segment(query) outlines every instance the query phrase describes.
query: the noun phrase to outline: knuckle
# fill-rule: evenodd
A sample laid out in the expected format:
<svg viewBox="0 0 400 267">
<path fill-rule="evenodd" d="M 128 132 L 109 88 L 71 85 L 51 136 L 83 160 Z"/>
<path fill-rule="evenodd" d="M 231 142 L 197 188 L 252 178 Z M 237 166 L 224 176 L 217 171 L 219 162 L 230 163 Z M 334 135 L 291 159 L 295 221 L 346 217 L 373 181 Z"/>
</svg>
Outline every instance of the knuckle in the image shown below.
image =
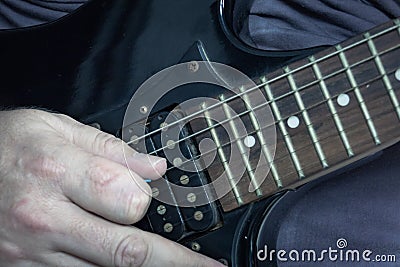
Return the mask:
<svg viewBox="0 0 400 267">
<path fill-rule="evenodd" d="M 33 174 L 34 176 L 39 177 L 50 179 L 61 179 L 66 172 L 66 169 L 63 163 L 61 163 L 54 159 L 50 156 L 43 155 L 26 161 L 25 164 L 25 170 L 29 173 Z"/>
<path fill-rule="evenodd" d="M 103 132 L 100 131 L 97 135 L 96 135 L 94 144 L 97 144 L 102 152 L 107 153 L 114 150 L 119 147 L 121 147 L 122 150 L 122 141 L 119 139 L 110 134 Z"/>
<path fill-rule="evenodd" d="M 143 266 L 149 253 L 149 247 L 148 245 L 141 236 L 132 234 L 122 239 L 117 246 L 114 255 L 114 265 L 120 267 L 118 266 L 129 267 L 138 267 Z"/>
<path fill-rule="evenodd" d="M 93 189 L 95 193 L 103 193 L 110 188 L 111 184 L 121 179 L 121 174 L 110 166 L 109 164 L 105 163 L 103 158 L 97 157 L 93 157 L 90 161 L 87 171 L 88 182 L 89 182 L 93 185 Z"/>
<path fill-rule="evenodd" d="M 11 217 L 15 224 L 27 230 L 31 233 L 35 234 L 36 233 L 41 233 L 52 232 L 52 228 L 49 221 L 45 213 L 40 211 L 35 210 L 32 206 L 30 199 L 23 199 L 12 206 L 10 211 L 11 213 Z"/>
<path fill-rule="evenodd" d="M 0 259 L 3 258 L 5 258 L 12 262 L 19 260 L 24 258 L 24 254 L 21 248 L 14 244 L 6 241 L 2 241 L 1 243 L 0 241 Z"/>
</svg>

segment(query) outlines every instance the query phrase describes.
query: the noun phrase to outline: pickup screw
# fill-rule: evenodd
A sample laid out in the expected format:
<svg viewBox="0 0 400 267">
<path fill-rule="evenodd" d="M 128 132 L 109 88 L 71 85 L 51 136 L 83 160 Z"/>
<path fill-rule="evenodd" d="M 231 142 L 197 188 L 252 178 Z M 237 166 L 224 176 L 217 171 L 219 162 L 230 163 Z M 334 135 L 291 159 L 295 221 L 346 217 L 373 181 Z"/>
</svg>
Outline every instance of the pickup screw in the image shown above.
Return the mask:
<svg viewBox="0 0 400 267">
<path fill-rule="evenodd" d="M 172 150 L 173 149 L 175 148 L 175 142 L 172 140 L 168 140 L 166 144 L 167 148 Z"/>
<path fill-rule="evenodd" d="M 183 163 L 181 158 L 175 158 L 173 161 L 173 165 L 178 168 L 179 167 L 183 164 L 181 163 Z"/>
<path fill-rule="evenodd" d="M 186 175 L 182 175 L 180 178 L 180 180 L 181 184 L 185 185 L 189 183 L 189 177 Z"/>
<path fill-rule="evenodd" d="M 160 125 L 160 127 L 164 133 L 168 128 L 168 124 L 166 122 L 162 122 Z"/>
<path fill-rule="evenodd" d="M 187 196 L 187 200 L 192 203 L 194 203 L 196 200 L 196 195 L 193 193 L 189 193 Z"/>
<path fill-rule="evenodd" d="M 166 223 L 163 228 L 165 229 L 163 230 L 167 233 L 169 233 L 173 231 L 173 225 L 170 223 Z"/>
<path fill-rule="evenodd" d="M 157 213 L 161 215 L 164 215 L 166 212 L 166 207 L 163 205 L 159 205 L 157 208 Z"/>
<path fill-rule="evenodd" d="M 195 242 L 192 242 L 191 247 L 192 250 L 195 251 L 200 251 L 201 247 L 199 243 Z"/>
<path fill-rule="evenodd" d="M 202 212 L 201 211 L 197 211 L 194 213 L 194 217 L 196 221 L 201 221 L 203 218 L 204 217 Z"/>
<path fill-rule="evenodd" d="M 143 107 L 140 107 L 139 111 L 141 112 L 139 113 L 146 114 L 148 112 L 148 108 L 146 106 L 142 106 Z"/>
<path fill-rule="evenodd" d="M 159 189 L 157 187 L 153 187 L 152 190 L 152 197 L 157 197 L 159 194 Z"/>
<path fill-rule="evenodd" d="M 131 143 L 135 145 L 139 143 L 138 136 L 136 135 L 132 135 L 130 139 Z"/>
<path fill-rule="evenodd" d="M 188 68 L 190 72 L 194 72 L 193 73 L 198 71 L 199 67 L 199 65 L 197 61 L 192 61 L 188 63 Z"/>
</svg>

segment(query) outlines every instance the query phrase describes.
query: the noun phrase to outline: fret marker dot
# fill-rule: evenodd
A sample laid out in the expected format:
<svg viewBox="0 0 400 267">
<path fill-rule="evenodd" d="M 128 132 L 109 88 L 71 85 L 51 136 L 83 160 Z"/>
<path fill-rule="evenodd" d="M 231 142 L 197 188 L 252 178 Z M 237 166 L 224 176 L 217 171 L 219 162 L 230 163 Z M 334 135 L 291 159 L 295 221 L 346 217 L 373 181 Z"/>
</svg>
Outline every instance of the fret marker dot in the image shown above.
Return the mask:
<svg viewBox="0 0 400 267">
<path fill-rule="evenodd" d="M 340 94 L 337 99 L 337 101 L 338 105 L 343 107 L 347 106 L 350 102 L 350 98 L 348 94 Z"/>
<path fill-rule="evenodd" d="M 251 148 L 255 145 L 256 141 L 254 137 L 250 135 L 246 137 L 245 136 L 243 143 L 244 141 L 244 145 L 249 148 Z"/>
<path fill-rule="evenodd" d="M 396 70 L 395 74 L 395 78 L 399 81 L 400 81 L 400 68 Z"/>
<path fill-rule="evenodd" d="M 288 118 L 287 123 L 288 126 L 293 129 L 298 127 L 300 125 L 300 121 L 298 117 L 296 116 L 292 116 Z"/>
</svg>

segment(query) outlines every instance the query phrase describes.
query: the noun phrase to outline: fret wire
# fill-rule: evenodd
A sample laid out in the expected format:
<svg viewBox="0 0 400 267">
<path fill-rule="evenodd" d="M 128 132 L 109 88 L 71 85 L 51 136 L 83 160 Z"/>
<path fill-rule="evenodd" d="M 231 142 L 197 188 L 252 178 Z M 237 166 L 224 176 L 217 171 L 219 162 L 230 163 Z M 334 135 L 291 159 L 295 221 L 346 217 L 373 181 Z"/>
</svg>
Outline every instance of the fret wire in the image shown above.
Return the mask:
<svg viewBox="0 0 400 267">
<path fill-rule="evenodd" d="M 355 88 L 350 88 L 346 90 L 342 93 L 348 93 L 355 90 L 353 89 Z M 326 103 L 326 101 L 323 101 L 316 104 L 311 107 L 315 107 L 319 105 L 319 104 Z M 328 137 L 321 139 L 320 142 L 324 142 L 326 140 L 330 138 L 329 135 Z M 242 196 L 245 196 L 245 194 L 239 194 L 238 192 L 237 197 L 238 195 L 241 199 Z M 301 149 L 301 150 L 306 149 L 306 148 L 311 145 L 306 146 L 306 147 Z M 239 206 L 247 203 L 242 202 L 242 204 L 238 204 Z M 283 157 L 275 159 L 276 160 L 278 160 L 285 157 Z M 310 166 L 309 164 L 306 164 L 305 167 Z M 276 193 L 277 191 L 278 193 L 279 189 L 275 191 Z M 220 147 L 222 147 L 220 143 L 219 142 Z M 295 150 L 294 152 L 297 152 L 295 153 L 299 152 Z M 342 133 L 343 132 L 340 132 L 340 136 Z M 171 169 L 176 167 L 171 167 L 173 168 L 168 168 Z M 343 160 L 345 160 L 344 158 Z M 290 154 L 289 155 L 290 157 Z M 235 197 L 236 199 L 236 196 Z"/>
<path fill-rule="evenodd" d="M 308 88 L 312 86 L 320 83 L 320 79 L 324 79 L 325 80 L 335 76 L 336 75 L 340 74 L 346 71 L 346 68 L 342 68 L 334 72 L 332 72 L 324 76 L 322 76 L 322 72 L 320 77 L 315 80 L 298 88 L 298 92 Z M 349 66 L 349 68 L 353 68 L 358 66 L 375 58 L 374 56 L 370 56 L 363 59 Z M 382 55 L 392 51 L 400 47 L 400 45 L 399 45 L 392 47 L 392 48 L 382 52 L 378 55 Z M 316 65 L 318 61 L 316 60 L 314 56 L 311 56 L 308 58 L 310 62 L 314 62 Z M 292 93 L 287 93 L 275 99 L 279 100 L 290 95 L 292 95 Z"/>
<path fill-rule="evenodd" d="M 265 79 L 265 81 L 263 81 L 265 84 L 264 88 L 266 92 L 268 98 L 271 102 L 272 109 L 278 121 L 278 124 L 281 130 L 284 137 L 285 142 L 287 146 L 296 169 L 298 173 L 299 178 L 301 179 L 305 177 L 303 170 L 302 170 L 300 162 L 296 154 L 290 137 L 287 131 L 284 123 L 281 119 L 281 115 L 277 105 L 275 101 L 274 100 L 271 90 L 268 83 L 267 84 Z M 266 78 L 261 78 L 264 79 Z"/>
<path fill-rule="evenodd" d="M 354 88 L 354 92 L 359 103 L 363 113 L 366 120 L 372 136 L 374 140 L 376 145 L 379 145 L 381 142 L 376 131 L 376 129 L 372 120 L 370 116 L 369 112 L 362 95 L 350 67 L 345 54 L 343 53 L 345 52 L 339 52 L 339 57 L 342 63 L 346 70 L 346 74 L 352 87 Z M 337 50 L 341 50 L 341 46 L 337 44 L 336 48 Z"/>
<path fill-rule="evenodd" d="M 395 48 L 392 48 L 387 51 L 390 51 L 398 47 L 397 45 Z M 398 28 L 399 32 L 400 34 L 400 28 Z M 397 22 L 398 25 L 398 20 L 396 20 Z M 331 99 L 330 102 L 332 102 Z M 322 74 L 321 77 L 322 79 Z M 323 80 L 322 82 L 324 83 Z M 386 52 L 386 51 L 385 50 L 385 52 Z M 350 89 L 349 88 L 349 90 L 350 90 Z M 337 114 L 336 113 L 336 115 L 337 115 Z M 340 130 L 340 132 L 341 132 L 341 131 Z"/>
<path fill-rule="evenodd" d="M 225 120 L 217 123 L 212 125 L 212 126 L 205 128 L 189 136 L 183 138 L 178 141 L 174 142 L 176 144 L 185 140 L 198 136 L 198 135 L 214 128 L 230 121 L 227 119 Z M 277 120 L 272 124 L 266 125 L 264 128 L 270 127 L 277 124 L 281 121 L 283 122 L 293 115 L 299 115 L 299 112 L 291 113 L 289 117 L 281 118 L 281 120 Z M 329 99 L 319 102 L 311 106 L 310 105 L 310 109 L 316 107 L 321 104 L 332 102 L 333 99 L 339 95 L 335 95 Z M 245 111 L 241 113 L 234 116 L 232 119 L 238 118 L 245 115 L 249 113 L 249 111 Z M 350 88 L 341 92 L 344 93 L 349 93 L 355 90 L 353 89 L 355 88 Z M 370 81 L 371 82 L 382 78 L 381 75 L 375 77 L 375 79 Z M 166 146 L 154 151 L 155 152 L 161 151 L 161 150 L 166 148 L 169 146 Z M 254 108 L 260 108 L 265 105 L 260 105 L 258 106 Z M 333 117 L 333 115 L 338 115 L 337 112 L 335 114 L 331 113 Z M 148 155 L 153 155 L 154 153 L 152 152 Z M 252 132 L 249 134 L 253 134 L 257 132 Z M 208 153 L 212 151 L 209 151 L 205 153 Z M 354 155 L 350 155 L 348 156 L 352 156 Z M 171 169 L 166 169 L 168 170 L 172 169 L 170 168 Z M 183 164 L 185 163 L 184 161 Z"/>
<path fill-rule="evenodd" d="M 261 150 L 264 156 L 265 156 L 270 167 L 271 173 L 275 182 L 276 186 L 280 189 L 283 185 L 276 167 L 273 161 L 274 159 L 269 150 L 265 141 L 265 139 L 261 130 L 261 128 L 250 104 L 250 100 L 243 87 L 241 87 L 238 89 L 242 92 L 244 92 L 243 96 L 244 100 L 247 110 L 249 110 L 249 116 L 253 126 L 256 132 L 257 137 L 260 143 Z"/>
<path fill-rule="evenodd" d="M 346 134 L 343 127 L 342 123 L 334 105 L 328 89 L 327 88 L 326 84 L 322 76 L 322 74 L 317 63 L 313 63 L 315 62 L 315 60 L 314 56 L 311 56 L 309 60 L 314 64 L 312 65 L 314 73 L 319 81 L 319 84 L 322 92 L 326 100 L 331 113 L 333 116 L 334 121 L 337 129 L 340 134 L 341 139 L 349 157 L 355 156 L 354 155 L 354 153 L 352 149 Z"/>
<path fill-rule="evenodd" d="M 243 205 L 244 203 L 243 199 L 241 197 L 235 182 L 234 183 L 234 178 L 235 178 L 232 173 L 221 145 L 218 136 L 214 127 L 213 126 L 213 122 L 210 118 L 210 114 L 207 108 L 205 103 L 203 103 L 203 106 L 205 118 L 208 126 L 210 127 L 210 131 L 214 141 L 217 148 L 217 151 L 222 162 L 224 169 L 225 170 L 233 193 L 239 206 Z"/>
<path fill-rule="evenodd" d="M 370 33 L 365 33 L 364 36 L 368 41 L 368 45 L 371 53 L 374 57 L 375 62 L 379 72 L 383 77 L 383 82 L 387 90 L 390 97 L 392 103 L 399 119 L 400 119 L 400 109 L 399 102 L 396 95 L 394 91 L 391 83 L 386 73 L 385 69 L 381 60 L 379 56 L 379 54 L 373 41 L 370 37 Z"/>
<path fill-rule="evenodd" d="M 377 33 L 371 36 L 371 38 L 375 38 L 380 36 L 397 28 L 399 32 L 400 30 L 398 20 L 394 20 L 395 25 Z M 364 39 L 347 46 L 341 49 L 345 51 L 349 49 L 362 44 L 368 41 Z M 324 56 L 315 60 L 315 62 L 319 62 L 327 59 L 336 55 L 342 51 L 336 51 L 332 53 Z M 162 130 L 167 127 L 160 127 L 160 128 L 137 138 L 135 141 L 140 140 L 148 136 L 156 133 Z M 173 122 L 170 126 L 174 125 L 180 121 L 193 117 L 201 113 L 201 111 L 198 111 L 180 120 Z M 306 68 L 312 65 L 308 63 L 293 70 L 292 73 L 295 73 Z M 273 79 L 269 80 L 270 83 L 286 77 L 286 74 L 284 74 L 273 78 Z M 224 101 L 227 102 L 241 96 L 243 94 L 239 94 L 229 98 Z M 254 90 L 258 88 L 267 85 L 265 84 L 260 84 L 253 88 L 250 88 L 248 91 Z M 216 107 L 222 103 L 216 103 L 209 107 L 209 109 Z M 130 141 L 126 143 L 129 144 L 134 141 Z M 388 51 L 393 50 L 393 48 L 388 50 Z"/>
<path fill-rule="evenodd" d="M 255 191 L 257 196 L 261 196 L 263 195 L 259 184 L 257 184 L 256 179 L 254 175 L 253 169 L 251 167 L 249 160 L 246 155 L 246 150 L 242 141 L 242 137 L 240 137 L 237 131 L 237 129 L 233 119 L 232 120 L 232 115 L 228 104 L 224 103 L 222 106 L 225 114 L 228 119 L 230 119 L 229 122 L 230 128 L 232 129 L 235 140 L 241 154 L 242 159 L 244 163 L 248 174 L 250 178 L 250 181 L 255 189 L 257 189 Z M 219 98 L 222 102 L 225 99 L 223 95 L 220 95 Z"/>
<path fill-rule="evenodd" d="M 281 187 L 283 188 L 279 188 L 274 192 L 278 192 L 283 189 L 288 188 L 286 187 Z M 195 218 L 193 217 L 189 218 L 185 220 L 186 219 L 182 220 L 185 222 L 189 220 Z M 153 213 L 149 213 L 148 215 L 152 215 L 158 213 L 156 212 L 151 212 Z M 319 140 L 322 141 L 323 141 L 329 138 L 330 137 L 326 137 L 326 138 Z M 178 222 L 174 224 L 173 225 L 175 226 L 181 224 Z M 209 212 L 213 212 L 210 210 L 208 211 L 206 211 L 205 214 L 207 214 Z M 309 165 L 305 165 L 305 167 L 311 166 Z M 158 233 L 163 233 L 163 231 L 162 231 Z M 306 147 L 302 149 L 308 148 Z M 272 192 L 271 196 L 273 194 Z M 172 167 L 175 168 L 177 167 Z M 239 195 L 242 196 L 244 195 Z M 247 203 L 242 203 L 245 204 Z M 309 144 L 308 146 L 310 146 Z M 298 152 L 297 150 L 296 152 Z"/>
<path fill-rule="evenodd" d="M 290 69 L 291 68 L 287 67 L 283 69 L 288 75 L 288 81 L 291 88 L 294 93 L 295 98 L 297 103 L 310 135 L 316 151 L 323 167 L 325 168 L 329 167 L 327 162 L 326 157 L 321 146 L 319 142 L 318 137 L 313 126 L 311 122 L 311 120 L 306 109 L 303 101 L 299 92 L 295 81 L 292 74 L 290 74 Z"/>
<path fill-rule="evenodd" d="M 357 42 L 351 44 L 343 48 L 342 49 L 341 51 L 337 50 L 320 58 L 314 60 L 315 63 L 318 63 L 325 60 L 337 55 L 340 53 L 362 44 L 366 42 L 368 40 L 364 39 Z M 395 18 L 394 22 L 396 25 L 388 28 L 375 34 L 370 37 L 372 38 L 376 38 L 396 29 L 400 32 L 400 20 Z M 298 72 L 308 67 L 313 65 L 314 63 L 308 63 L 298 67 L 291 71 L 291 74 Z M 287 77 L 288 74 L 285 73 L 283 74 L 273 78 L 270 80 L 268 80 L 268 83 L 272 84 L 271 83 L 284 78 Z M 356 66 L 365 62 L 374 57 L 370 57 L 370 58 L 365 59 L 356 63 L 352 66 Z M 391 51 L 399 47 L 399 45 L 397 45 L 387 50 L 382 53 Z M 267 82 L 263 82 L 262 84 L 258 85 L 258 87 L 265 86 Z M 339 73 L 346 69 L 342 69 L 337 72 L 338 73 L 333 73 L 334 75 Z M 328 79 L 328 75 L 324 77 Z M 261 80 L 264 78 L 266 77 L 262 77 Z M 334 76 L 330 75 L 329 77 Z M 313 82 L 317 82 L 319 81 L 315 81 Z"/>
<path fill-rule="evenodd" d="M 310 83 L 298 88 L 299 91 L 306 89 L 311 86 L 317 84 L 319 84 L 321 79 L 327 79 L 333 76 L 341 73 L 345 71 L 346 69 L 344 68 L 332 73 L 325 76 L 320 75 L 320 78 Z M 186 137 L 174 143 L 175 144 L 197 135 L 198 134 L 204 133 L 204 132 L 209 129 L 203 129 L 196 133 Z M 350 68 L 355 67 L 370 60 L 374 58 L 372 56 L 351 65 Z M 400 45 L 399 45 L 391 47 L 391 48 L 380 53 L 379 55 L 382 55 L 392 51 L 400 47 Z M 280 96 L 274 100 L 278 101 L 293 94 L 293 93 L 290 92 Z M 260 108 L 271 103 L 272 102 L 268 101 L 264 104 L 262 104 L 254 108 Z M 259 87 L 249 89 L 245 92 L 250 92 L 255 89 L 260 89 L 260 87 L 264 84 L 260 84 Z M 128 144 L 130 144 L 135 141 L 144 137 L 147 137 L 147 135 L 143 135 L 143 136 L 133 141 L 125 142 Z M 154 153 L 161 151 L 167 147 L 163 147 L 154 151 Z M 223 121 L 216 124 L 219 125 L 223 123 L 228 122 L 228 119 Z M 312 56 L 308 59 L 312 62 L 312 58 L 316 59 Z M 245 113 L 239 114 L 240 116 L 248 113 L 250 113 L 246 111 Z M 209 109 L 215 107 L 215 104 L 211 106 L 210 105 Z M 265 79 L 265 77 L 260 77 L 261 80 Z M 381 78 L 381 76 L 376 76 L 377 78 Z M 318 62 L 314 59 L 314 63 Z M 153 133 L 149 133 L 151 134 L 155 133 L 156 131 L 153 132 Z M 244 93 L 240 93 L 241 96 Z M 192 113 L 191 115 L 187 117 L 189 117 L 193 115 Z"/>
<path fill-rule="evenodd" d="M 264 128 L 270 127 L 276 125 L 280 122 L 283 122 L 289 118 L 290 117 L 284 117 L 286 118 L 281 118 L 281 120 L 277 120 L 272 124 L 266 125 Z M 331 99 L 325 100 L 317 103 L 309 107 L 311 108 L 309 109 L 317 107 L 319 105 L 326 103 L 330 100 L 331 102 L 333 99 L 332 97 Z M 213 128 L 224 123 L 229 121 L 230 120 L 227 120 L 223 121 L 218 123 L 220 124 L 214 124 L 214 125 L 208 128 L 206 128 L 198 132 L 200 132 L 206 130 L 210 130 L 211 127 Z M 237 118 L 244 115 L 248 114 L 248 111 L 246 111 L 234 116 Z M 353 89 L 355 88 L 350 88 L 348 89 L 343 91 L 342 93 L 349 93 L 355 90 Z M 338 130 L 340 135 L 344 135 L 344 129 L 340 130 Z M 290 115 L 299 115 L 299 112 L 295 112 L 297 113 L 293 113 Z M 190 160 L 182 163 L 183 164 L 184 164 L 191 161 Z M 380 79 L 381 77 L 382 76 L 378 76 L 375 78 Z M 214 150 L 210 151 L 205 152 L 205 153 L 209 153 L 213 151 Z M 222 147 L 229 144 L 229 143 L 222 145 Z M 167 171 L 173 168 L 175 167 L 170 167 L 172 168 L 167 169 Z M 249 134 L 253 134 L 257 132 L 252 132 Z M 197 135 L 198 134 L 193 134 L 192 137 Z M 325 137 L 325 139 L 321 139 L 320 142 L 326 139 Z M 330 113 L 331 116 L 336 115 Z M 183 139 L 179 141 L 178 142 L 185 140 Z M 348 156 L 353 156 L 353 154 Z M 268 162 L 271 163 L 273 162 Z"/>
<path fill-rule="evenodd" d="M 282 187 L 280 188 L 276 188 L 278 189 L 273 192 L 275 193 L 281 191 L 283 189 L 288 188 L 286 187 Z M 194 218 L 195 217 L 189 217 L 191 218 L 183 219 L 184 223 L 185 222 Z M 326 137 L 326 138 L 320 140 L 320 141 L 324 141 L 328 139 L 330 137 Z M 180 225 L 180 223 L 178 222 L 172 225 L 175 226 Z M 212 212 L 212 210 L 209 210 L 204 213 L 206 214 L 210 212 Z M 155 214 L 158 212 L 153 212 L 148 215 L 151 215 Z M 305 149 L 309 146 L 312 146 L 310 145 L 307 146 L 301 149 Z M 245 196 L 242 194 L 238 196 L 241 196 L 239 197 Z M 305 167 L 311 166 L 309 165 L 305 165 Z M 244 204 L 240 204 L 243 205 L 248 203 L 242 203 Z M 158 232 L 161 233 L 163 233 L 163 231 Z M 295 151 L 296 153 L 299 151 Z M 270 194 L 270 195 L 274 195 L 272 194 L 274 193 Z M 172 167 L 175 168 L 177 167 Z M 288 186 L 290 186 L 289 184 Z"/>
<path fill-rule="evenodd" d="M 302 150 L 308 148 L 310 146 L 312 146 L 312 144 L 310 144 L 300 150 Z M 331 137 L 327 137 L 322 139 L 319 141 L 324 141 L 330 138 Z M 287 187 L 281 187 L 283 188 L 279 188 L 274 192 L 277 192 L 281 190 L 279 189 L 283 189 Z M 239 194 L 240 197 L 243 196 L 244 196 L 244 194 L 240 194 L 242 195 Z M 311 166 L 309 165 L 305 165 L 305 167 Z M 297 153 L 298 151 L 299 150 L 294 151 Z M 277 159 L 278 160 L 281 158 Z M 177 167 L 172 167 L 175 168 Z M 242 203 L 245 204 L 247 203 Z M 153 214 L 155 214 L 154 212 Z"/>
</svg>

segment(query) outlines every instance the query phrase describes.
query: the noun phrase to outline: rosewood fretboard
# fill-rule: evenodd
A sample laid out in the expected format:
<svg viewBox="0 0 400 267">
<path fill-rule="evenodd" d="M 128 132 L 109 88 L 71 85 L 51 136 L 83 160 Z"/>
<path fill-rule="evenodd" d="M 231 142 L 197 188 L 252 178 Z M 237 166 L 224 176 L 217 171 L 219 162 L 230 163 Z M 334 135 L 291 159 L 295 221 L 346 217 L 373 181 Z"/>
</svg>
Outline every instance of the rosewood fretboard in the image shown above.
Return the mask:
<svg viewBox="0 0 400 267">
<path fill-rule="evenodd" d="M 250 157 L 247 162 L 237 163 L 246 165 L 246 171 L 239 183 L 226 195 L 220 200 L 225 212 L 234 209 L 242 205 L 273 194 L 286 188 L 293 188 L 398 142 L 400 135 L 400 108 L 399 104 L 400 94 L 400 23 L 397 19 L 308 58 L 301 60 L 261 78 L 259 88 L 269 102 L 276 124 L 272 125 L 256 125 L 251 112 L 241 98 L 229 101 L 229 106 L 243 116 L 230 120 L 230 124 L 213 126 L 209 120 L 195 120 L 190 125 L 196 132 L 211 126 L 214 132 L 206 131 L 196 136 L 197 142 L 210 137 L 220 145 L 216 159 L 207 171 L 213 180 L 229 168 L 233 168 L 235 163 L 223 164 L 223 156 L 228 157 L 231 145 L 240 145 L 236 142 L 231 143 L 222 127 L 233 127 L 237 120 L 244 122 L 248 132 L 252 134 L 256 142 L 250 149 Z M 266 179 L 255 192 L 248 192 L 249 185 L 254 178 L 255 170 L 259 157 L 265 157 L 270 164 L 270 170 Z M 277 143 L 274 156 L 263 138 L 263 128 L 276 127 Z"/>
</svg>

